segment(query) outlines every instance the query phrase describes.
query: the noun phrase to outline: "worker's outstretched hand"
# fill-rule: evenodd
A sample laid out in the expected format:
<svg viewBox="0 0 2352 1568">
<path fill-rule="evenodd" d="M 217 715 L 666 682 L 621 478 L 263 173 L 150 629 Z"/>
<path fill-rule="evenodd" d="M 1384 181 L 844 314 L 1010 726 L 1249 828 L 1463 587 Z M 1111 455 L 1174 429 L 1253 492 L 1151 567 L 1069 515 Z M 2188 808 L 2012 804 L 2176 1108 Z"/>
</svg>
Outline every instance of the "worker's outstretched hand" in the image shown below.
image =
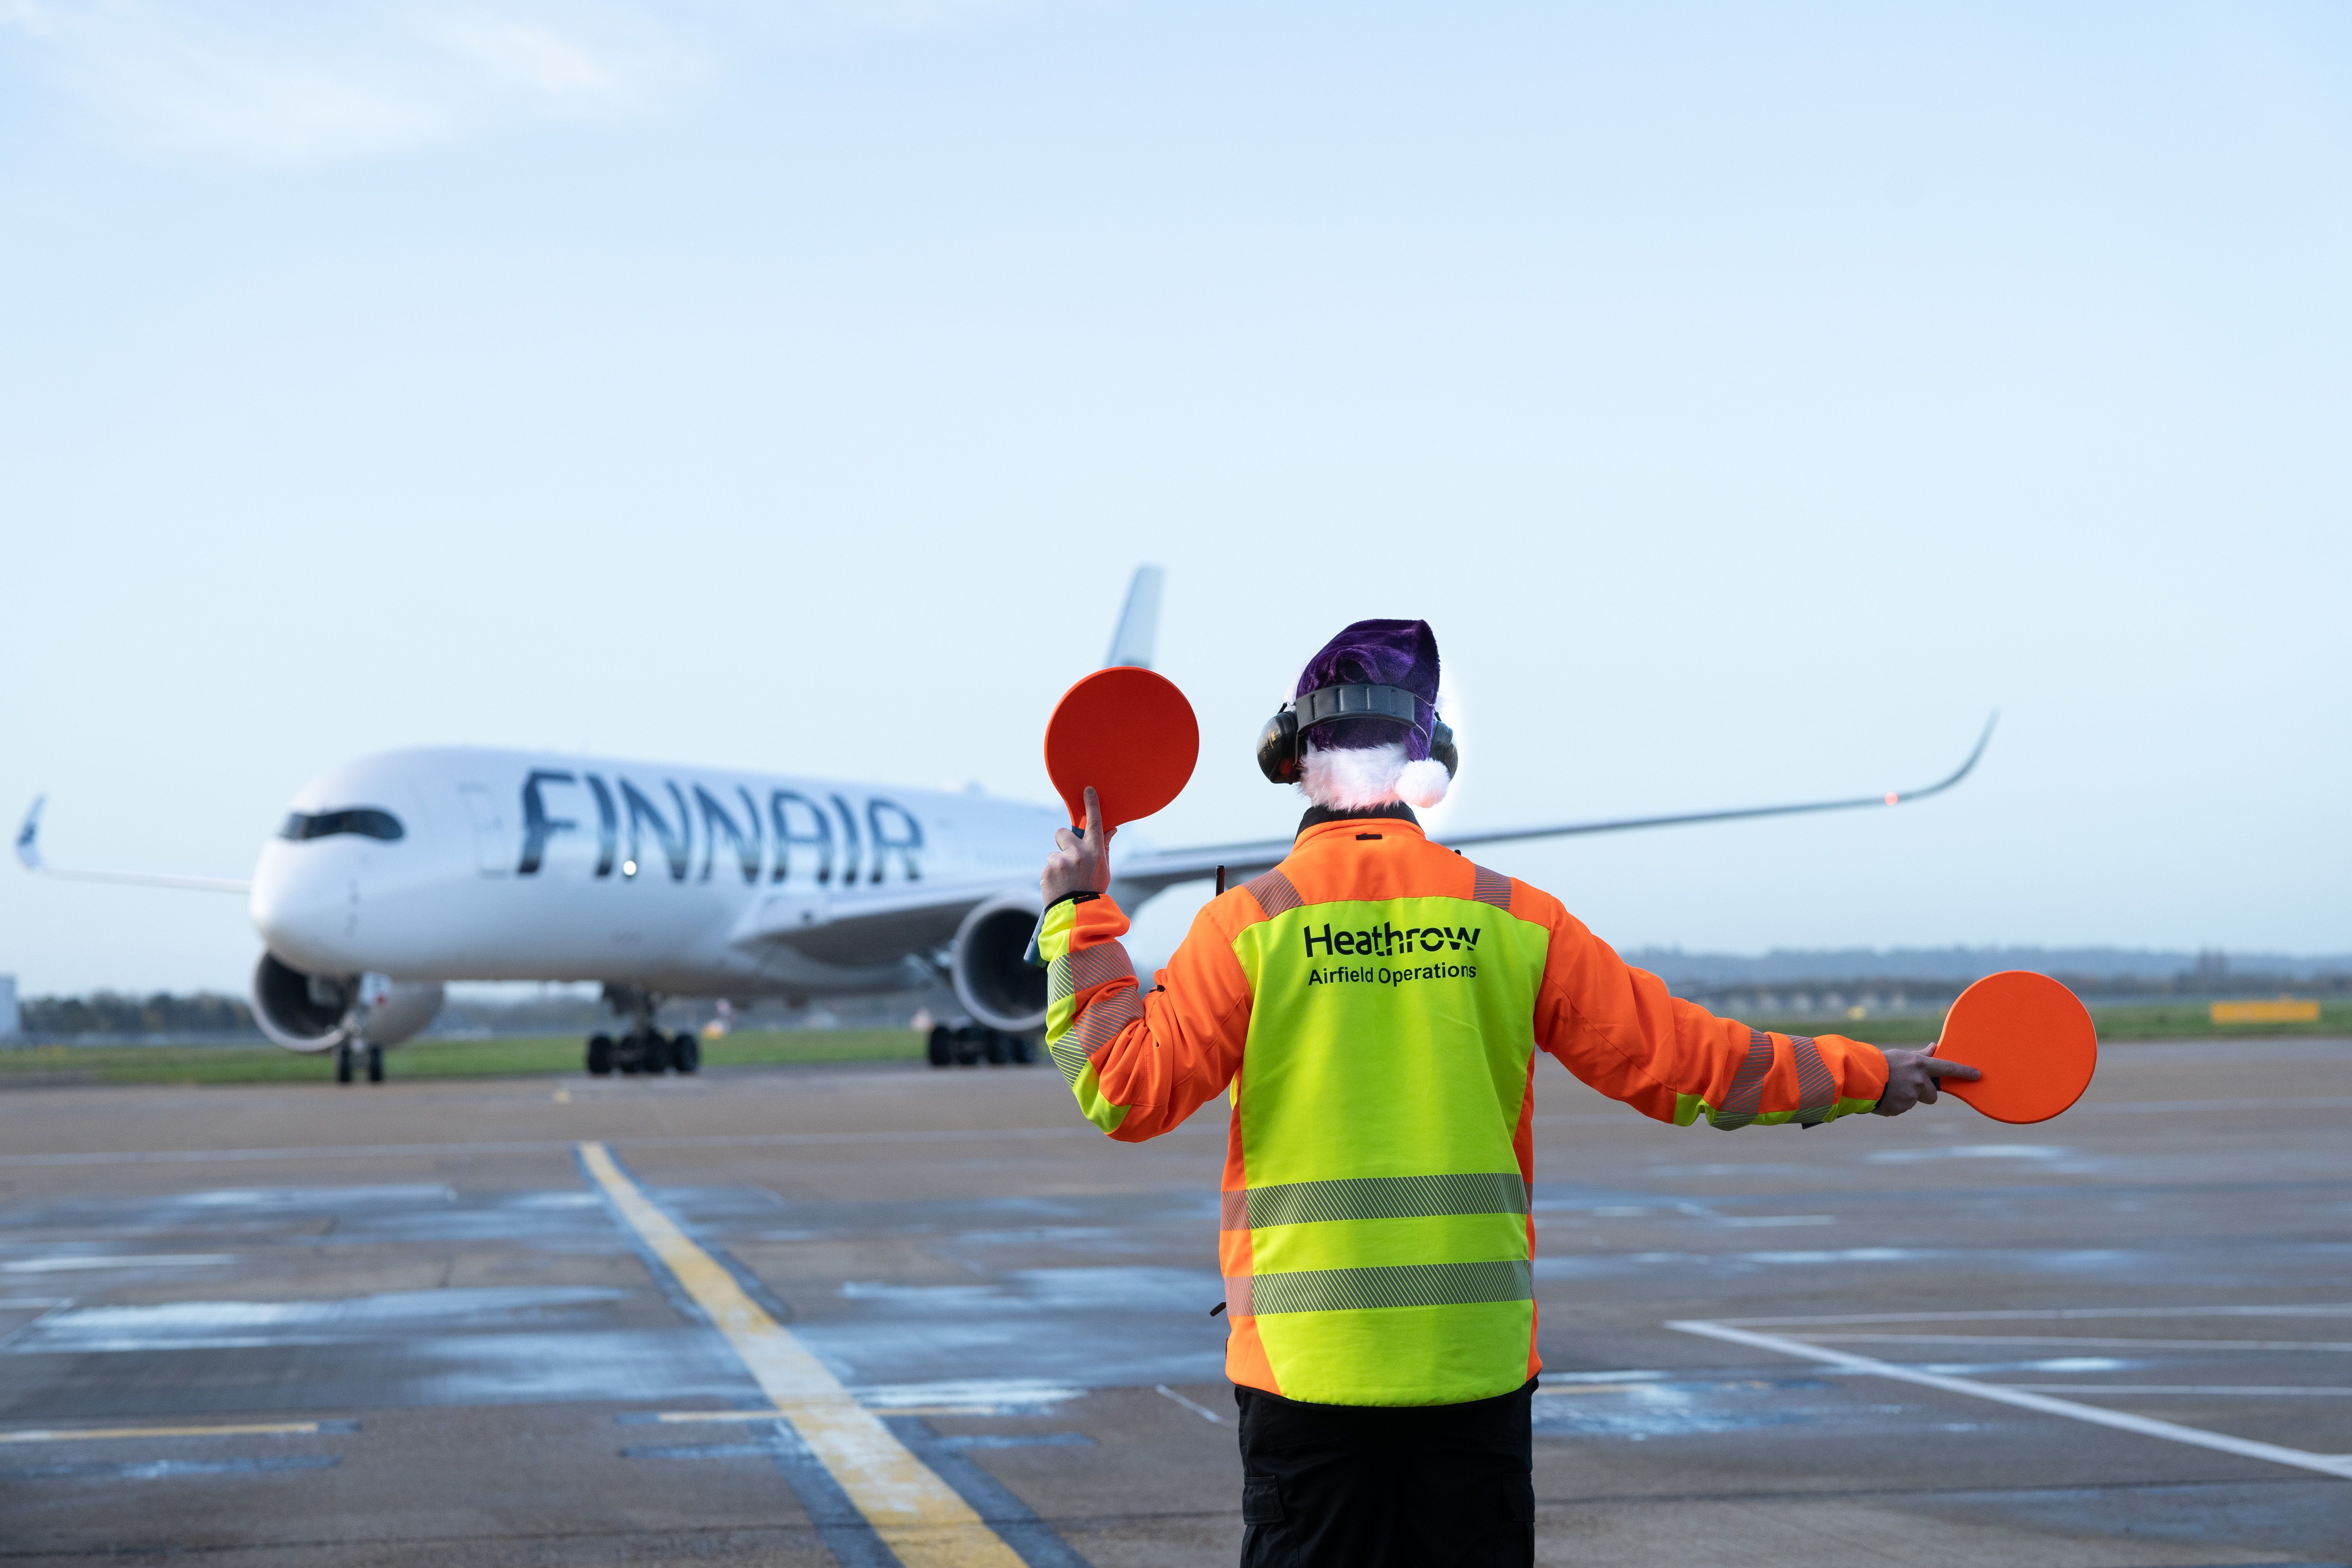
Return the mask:
<svg viewBox="0 0 2352 1568">
<path fill-rule="evenodd" d="M 1935 1043 L 1919 1052 L 1890 1048 L 1883 1050 L 1888 1068 L 1887 1083 L 1873 1111 L 1881 1116 L 1898 1116 L 1916 1104 L 1935 1102 L 1938 1097 L 1937 1080 L 1946 1077 L 1971 1082 L 1982 1077 L 1977 1068 L 1962 1064 L 1944 1061 L 1935 1058 Z"/>
<path fill-rule="evenodd" d="M 1056 829 L 1056 849 L 1047 857 L 1040 885 L 1043 900 L 1049 907 L 1060 899 L 1077 892 L 1105 892 L 1110 886 L 1108 840 L 1117 829 L 1106 829 L 1102 824 L 1098 798 L 1091 785 L 1084 793 L 1087 819 L 1083 833 L 1067 828 Z"/>
</svg>

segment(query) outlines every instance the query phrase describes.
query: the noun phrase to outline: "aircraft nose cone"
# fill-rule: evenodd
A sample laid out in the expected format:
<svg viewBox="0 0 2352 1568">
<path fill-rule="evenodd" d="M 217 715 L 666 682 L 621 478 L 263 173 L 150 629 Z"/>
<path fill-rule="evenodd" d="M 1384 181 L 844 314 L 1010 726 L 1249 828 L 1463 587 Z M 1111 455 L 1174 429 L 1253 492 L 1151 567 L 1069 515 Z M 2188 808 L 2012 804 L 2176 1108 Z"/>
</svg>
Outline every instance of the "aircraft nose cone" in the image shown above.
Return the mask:
<svg viewBox="0 0 2352 1568">
<path fill-rule="evenodd" d="M 284 846 L 273 844 L 265 853 L 255 878 L 249 905 L 249 918 L 268 949 L 288 963 L 317 973 L 347 967 L 344 954 L 357 907 L 347 879 L 323 874 L 323 868 L 302 865 Z"/>
</svg>

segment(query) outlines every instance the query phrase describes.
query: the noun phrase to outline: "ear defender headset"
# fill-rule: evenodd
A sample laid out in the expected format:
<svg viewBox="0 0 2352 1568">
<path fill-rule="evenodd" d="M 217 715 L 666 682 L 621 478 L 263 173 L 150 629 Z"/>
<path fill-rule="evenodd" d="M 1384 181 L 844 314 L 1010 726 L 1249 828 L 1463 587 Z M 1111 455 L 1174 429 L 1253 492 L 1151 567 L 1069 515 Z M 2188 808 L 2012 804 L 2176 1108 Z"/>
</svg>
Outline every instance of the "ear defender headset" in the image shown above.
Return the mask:
<svg viewBox="0 0 2352 1568">
<path fill-rule="evenodd" d="M 1346 684 L 1316 689 L 1284 705 L 1265 724 L 1257 742 L 1256 759 L 1266 779 L 1277 784 L 1296 783 L 1299 775 L 1302 733 L 1313 726 L 1337 719 L 1360 717 L 1390 720 L 1421 732 L 1415 695 L 1402 687 L 1372 684 Z M 1435 720 L 1429 733 L 1429 755 L 1444 768 L 1449 779 L 1458 772 L 1458 752 L 1452 730 L 1441 720 Z"/>
</svg>

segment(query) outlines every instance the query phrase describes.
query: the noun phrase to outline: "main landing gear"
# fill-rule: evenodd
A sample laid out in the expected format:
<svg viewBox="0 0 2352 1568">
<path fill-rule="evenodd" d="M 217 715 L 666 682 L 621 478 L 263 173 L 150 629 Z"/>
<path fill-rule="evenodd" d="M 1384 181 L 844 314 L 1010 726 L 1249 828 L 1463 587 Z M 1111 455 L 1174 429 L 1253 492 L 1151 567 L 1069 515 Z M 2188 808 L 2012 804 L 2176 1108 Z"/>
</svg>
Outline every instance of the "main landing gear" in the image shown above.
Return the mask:
<svg viewBox="0 0 2352 1568">
<path fill-rule="evenodd" d="M 961 1026 L 936 1025 L 931 1031 L 928 1042 L 928 1059 L 934 1068 L 976 1065 L 983 1061 L 992 1066 L 1011 1064 L 1028 1065 L 1038 1059 L 1036 1042 L 1028 1036 L 1007 1033 L 969 1021 Z"/>
<path fill-rule="evenodd" d="M 336 1080 L 340 1085 L 353 1082 L 362 1054 L 362 1049 L 348 1040 L 336 1047 Z M 380 1045 L 367 1044 L 362 1047 L 366 1082 L 381 1083 L 384 1080 L 383 1050 Z"/>
<path fill-rule="evenodd" d="M 699 1070 L 699 1039 L 689 1031 L 668 1036 L 656 1029 L 631 1030 L 617 1038 L 600 1033 L 587 1042 L 585 1069 L 593 1076 L 607 1076 L 616 1071 L 625 1076 L 656 1076 L 671 1069 L 684 1076 Z"/>
<path fill-rule="evenodd" d="M 699 1037 L 688 1031 L 667 1036 L 655 1026 L 654 1017 L 662 998 L 656 994 L 635 985 L 606 984 L 604 1000 L 630 1022 L 630 1027 L 617 1038 L 599 1032 L 586 1043 L 585 1068 L 592 1076 L 608 1076 L 616 1071 L 625 1076 L 656 1076 L 671 1070 L 685 1076 L 698 1071 L 700 1060 Z"/>
</svg>

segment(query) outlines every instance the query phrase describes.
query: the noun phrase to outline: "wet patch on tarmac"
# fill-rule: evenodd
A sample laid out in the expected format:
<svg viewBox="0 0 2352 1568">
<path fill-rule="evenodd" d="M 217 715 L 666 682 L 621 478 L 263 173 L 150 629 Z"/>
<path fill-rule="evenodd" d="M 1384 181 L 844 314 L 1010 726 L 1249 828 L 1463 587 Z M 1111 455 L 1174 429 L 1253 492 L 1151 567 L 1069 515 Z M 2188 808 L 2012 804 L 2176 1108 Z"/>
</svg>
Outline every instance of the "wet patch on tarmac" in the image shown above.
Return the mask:
<svg viewBox="0 0 2352 1568">
<path fill-rule="evenodd" d="M 1533 1403 L 1535 1434 L 1539 1438 L 1607 1437 L 1632 1441 L 1801 1425 L 1822 1419 L 1845 1419 L 1853 1408 L 1851 1401 L 1826 1378 L 1722 1381 L 1649 1381 L 1623 1385 L 1540 1389 Z M 1820 1399 L 1796 1397 L 1818 1393 Z"/>
<path fill-rule="evenodd" d="M 21 1479 L 113 1479 L 140 1480 L 250 1474 L 277 1471 L 329 1469 L 341 1463 L 340 1456 L 281 1456 L 278 1457 L 207 1460 L 153 1460 L 116 1463 L 65 1463 L 44 1465 L 0 1467 L 0 1478 Z"/>
</svg>

